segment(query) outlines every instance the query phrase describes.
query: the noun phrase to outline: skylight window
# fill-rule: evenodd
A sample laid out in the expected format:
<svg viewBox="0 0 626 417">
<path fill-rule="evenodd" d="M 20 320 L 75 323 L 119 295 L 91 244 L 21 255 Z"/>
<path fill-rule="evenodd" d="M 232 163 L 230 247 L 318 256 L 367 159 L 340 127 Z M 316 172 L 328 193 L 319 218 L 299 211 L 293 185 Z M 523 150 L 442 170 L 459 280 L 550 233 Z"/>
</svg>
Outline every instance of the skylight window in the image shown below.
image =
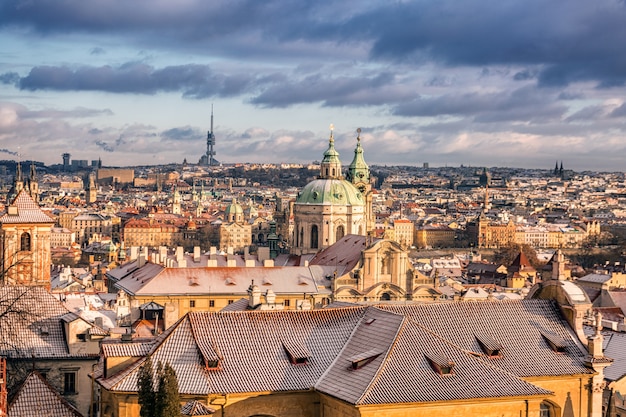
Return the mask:
<svg viewBox="0 0 626 417">
<path fill-rule="evenodd" d="M 502 357 L 502 352 L 503 346 L 488 334 L 477 334 L 475 336 L 484 354 L 492 358 Z"/>
<path fill-rule="evenodd" d="M 557 353 L 566 353 L 567 344 L 566 340 L 556 334 L 548 332 L 541 332 L 541 333 L 545 340 L 553 351 Z"/>
<path fill-rule="evenodd" d="M 365 366 L 374 360 L 379 356 L 380 356 L 382 352 L 375 350 L 370 350 L 368 351 L 354 355 L 348 359 L 351 364 L 350 368 L 353 370 L 359 369 Z"/>
<path fill-rule="evenodd" d="M 449 375 L 454 375 L 454 369 L 455 363 L 442 354 L 434 353 L 428 353 L 424 355 L 428 361 L 432 369 L 440 375 L 444 376 Z"/>
<path fill-rule="evenodd" d="M 310 353 L 304 344 L 300 341 L 295 341 L 283 341 L 282 344 L 285 351 L 291 363 L 295 365 L 298 364 L 304 364 L 308 363 L 311 357 Z"/>
</svg>

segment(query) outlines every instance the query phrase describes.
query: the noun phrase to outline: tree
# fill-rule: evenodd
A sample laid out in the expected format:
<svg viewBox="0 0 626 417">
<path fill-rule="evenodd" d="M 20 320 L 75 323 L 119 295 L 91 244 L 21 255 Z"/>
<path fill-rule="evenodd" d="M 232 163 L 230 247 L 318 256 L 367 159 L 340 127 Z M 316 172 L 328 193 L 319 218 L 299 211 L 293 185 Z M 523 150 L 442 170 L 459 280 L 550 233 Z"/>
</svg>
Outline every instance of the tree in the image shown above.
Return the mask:
<svg viewBox="0 0 626 417">
<path fill-rule="evenodd" d="M 541 262 L 538 260 L 536 252 L 534 248 L 527 244 L 511 243 L 500 247 L 497 251 L 494 252 L 494 263 L 507 266 L 511 265 L 517 256 L 522 252 L 534 268 L 537 268 L 541 266 Z"/>
<path fill-rule="evenodd" d="M 177 378 L 174 370 L 167 362 L 164 367 L 159 360 L 155 372 L 153 368 L 151 357 L 149 355 L 144 364 L 141 366 L 138 377 L 138 401 L 141 407 L 140 412 L 140 417 L 167 417 L 180 415 L 180 399 Z"/>
<path fill-rule="evenodd" d="M 140 369 L 138 377 L 138 402 L 141 407 L 140 412 L 140 417 L 155 417 L 155 400 L 156 394 L 154 390 L 153 369 L 151 357 L 148 355 L 146 360 Z"/>
<path fill-rule="evenodd" d="M 174 369 L 167 363 L 160 371 L 158 383 L 158 389 L 156 397 L 156 410 L 155 417 L 167 417 L 179 415 L 181 411 L 180 404 L 180 398 L 178 388 L 178 381 Z"/>
</svg>

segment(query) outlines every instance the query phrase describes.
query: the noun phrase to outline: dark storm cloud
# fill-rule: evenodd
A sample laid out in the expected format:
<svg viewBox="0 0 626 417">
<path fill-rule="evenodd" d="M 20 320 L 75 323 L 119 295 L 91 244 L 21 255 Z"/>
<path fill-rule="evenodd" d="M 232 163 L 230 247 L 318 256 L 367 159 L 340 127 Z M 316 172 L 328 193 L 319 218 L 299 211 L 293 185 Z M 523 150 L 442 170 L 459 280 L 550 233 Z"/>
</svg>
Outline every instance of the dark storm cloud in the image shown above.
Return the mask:
<svg viewBox="0 0 626 417">
<path fill-rule="evenodd" d="M 389 72 L 383 72 L 375 75 L 366 75 L 336 76 L 321 74 L 309 75 L 303 78 L 270 85 L 266 89 L 251 100 L 252 103 L 266 107 L 287 107 L 294 104 L 320 102 L 325 106 L 331 107 L 348 105 L 353 106 L 381 105 L 385 104 L 406 101 L 416 96 L 415 90 L 398 82 L 395 75 Z"/>
<path fill-rule="evenodd" d="M 298 54 L 308 54 L 311 61 L 325 59 L 334 54 L 357 53 L 361 50 L 373 60 L 420 64 L 434 60 L 443 65 L 480 67 L 498 65 L 514 65 L 526 68 L 512 74 L 516 80 L 536 79 L 541 86 L 563 86 L 576 81 L 594 81 L 602 88 L 621 86 L 626 82 L 626 61 L 623 57 L 623 41 L 626 37 L 626 8 L 623 2 L 612 0 L 536 0 L 495 2 L 491 0 L 472 0 L 460 2 L 455 0 L 398 2 L 378 1 L 365 2 L 356 7 L 352 3 L 331 0 L 312 2 L 307 0 L 231 1 L 190 1 L 179 4 L 144 0 L 128 1 L 32 0 L 26 2 L 11 0 L 0 3 L 0 26 L 19 26 L 31 28 L 37 33 L 115 33 L 130 45 L 160 49 L 193 50 L 235 56 L 248 60 L 270 55 L 285 60 Z M 149 80 L 136 66 L 132 71 L 118 73 L 129 79 L 127 86 L 120 79 L 114 83 L 123 91 L 151 92 L 184 89 L 189 97 L 207 97 L 214 94 L 233 95 L 246 91 L 250 81 L 246 76 L 223 80 L 220 88 L 192 81 L 186 89 L 170 84 L 155 72 Z M 45 69 L 41 67 L 24 80 L 24 88 L 37 88 L 37 75 Z M 48 74 L 59 77 L 60 84 L 69 77 L 60 67 Z M 192 70 L 191 78 L 208 76 L 203 70 Z M 105 68 L 101 68 L 100 77 L 115 77 Z M 133 73 L 141 82 L 133 90 Z M 258 96 L 257 101 L 265 104 L 266 96 Z M 69 70 L 75 79 L 81 72 Z M 87 79 L 78 85 L 90 85 Z"/>
<path fill-rule="evenodd" d="M 254 78 L 246 75 L 235 74 L 227 76 L 213 73 L 208 66 L 192 64 L 166 67 L 159 69 L 143 63 L 127 63 L 117 67 L 107 66 L 96 67 L 84 66 L 74 69 L 64 66 L 40 66 L 32 68 L 27 76 L 17 79 L 9 73 L 0 76 L 15 81 L 20 89 L 33 91 L 40 90 L 75 91 L 101 91 L 117 93 L 154 94 L 160 92 L 172 92 L 179 91 L 187 98 L 204 98 L 214 96 L 226 97 L 241 94 L 254 82 Z"/>
<path fill-rule="evenodd" d="M 622 117 L 626 116 L 626 103 L 624 104 L 623 104 L 612 111 L 609 116 L 612 117 Z"/>
</svg>

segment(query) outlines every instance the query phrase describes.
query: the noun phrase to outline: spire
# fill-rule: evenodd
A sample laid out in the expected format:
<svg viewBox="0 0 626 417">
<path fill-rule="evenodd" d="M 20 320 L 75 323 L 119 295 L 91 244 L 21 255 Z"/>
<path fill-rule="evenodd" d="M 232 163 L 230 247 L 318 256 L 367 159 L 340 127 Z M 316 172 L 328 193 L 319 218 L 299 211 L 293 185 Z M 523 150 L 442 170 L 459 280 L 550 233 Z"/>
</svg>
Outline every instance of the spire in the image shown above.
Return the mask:
<svg viewBox="0 0 626 417">
<path fill-rule="evenodd" d="M 347 179 L 353 183 L 362 193 L 369 186 L 370 178 L 370 171 L 368 166 L 363 157 L 363 150 L 360 137 L 361 129 L 357 128 L 357 144 L 354 153 L 354 157 L 348 168 Z"/>
<path fill-rule="evenodd" d="M 339 154 L 336 150 L 334 146 L 334 138 L 333 134 L 334 126 L 332 123 L 330 126 L 330 133 L 329 144 L 328 149 L 324 152 L 324 157 L 321 163 L 321 167 L 320 178 L 327 179 L 340 179 L 342 175 L 341 174 L 341 162 L 339 158 Z"/>
<path fill-rule="evenodd" d="M 29 180 L 28 185 L 29 183 L 29 192 L 31 196 L 35 202 L 39 202 L 39 193 L 37 177 L 36 172 L 36 167 L 33 160 L 31 162 Z"/>
</svg>

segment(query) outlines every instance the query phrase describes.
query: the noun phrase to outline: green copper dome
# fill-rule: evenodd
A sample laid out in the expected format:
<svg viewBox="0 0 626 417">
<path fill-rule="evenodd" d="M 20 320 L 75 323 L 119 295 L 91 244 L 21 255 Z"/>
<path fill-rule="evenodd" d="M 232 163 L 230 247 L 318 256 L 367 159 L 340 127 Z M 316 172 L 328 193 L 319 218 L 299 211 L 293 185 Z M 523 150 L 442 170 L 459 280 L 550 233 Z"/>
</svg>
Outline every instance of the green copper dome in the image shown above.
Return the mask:
<svg viewBox="0 0 626 417">
<path fill-rule="evenodd" d="M 227 215 L 232 214 L 243 214 L 243 209 L 241 205 L 236 202 L 236 199 L 233 199 L 232 203 L 228 205 L 225 211 L 226 216 Z"/>
<path fill-rule="evenodd" d="M 315 204 L 338 205 L 342 205 L 363 206 L 365 203 L 362 195 L 349 181 L 338 179 L 317 179 L 307 184 L 300 192 L 296 200 L 296 204 Z"/>
</svg>

